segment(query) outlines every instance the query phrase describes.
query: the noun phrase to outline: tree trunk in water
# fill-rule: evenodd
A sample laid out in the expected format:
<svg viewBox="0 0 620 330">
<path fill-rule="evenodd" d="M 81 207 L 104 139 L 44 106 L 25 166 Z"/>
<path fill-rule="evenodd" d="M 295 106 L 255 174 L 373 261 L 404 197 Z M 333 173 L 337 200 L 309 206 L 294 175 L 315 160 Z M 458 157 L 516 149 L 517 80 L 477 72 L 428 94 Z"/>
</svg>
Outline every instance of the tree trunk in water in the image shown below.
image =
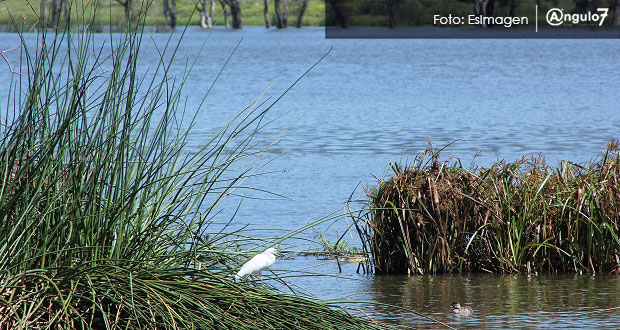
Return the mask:
<svg viewBox="0 0 620 330">
<path fill-rule="evenodd" d="M 274 7 L 277 19 L 277 28 L 282 28 L 281 23 L 281 17 L 280 4 L 280 0 L 274 0 Z"/>
<path fill-rule="evenodd" d="M 229 21 L 227 5 L 226 0 L 219 0 L 220 4 L 222 8 L 225 22 L 226 29 L 230 27 L 230 23 Z"/>
<path fill-rule="evenodd" d="M 169 10 L 170 12 L 169 5 L 169 1 L 167 0 L 163 0 L 163 11 L 166 25 L 169 26 Z"/>
<path fill-rule="evenodd" d="M 135 30 L 137 27 L 137 19 L 134 12 L 133 8 L 134 4 L 134 0 L 124 0 L 126 1 L 119 0 L 115 0 L 124 7 L 124 11 L 127 23 L 129 30 Z M 52 1 L 56 1 L 58 0 L 54 0 Z"/>
<path fill-rule="evenodd" d="M 61 16 L 64 12 L 64 18 L 66 23 L 70 18 L 70 2 L 67 0 L 41 0 L 40 5 L 40 11 L 41 25 L 46 28 L 58 29 L 60 21 Z"/>
<path fill-rule="evenodd" d="M 274 5 L 275 6 L 275 10 L 278 21 L 277 27 L 280 29 L 285 28 L 287 28 L 287 23 L 288 9 L 286 0 L 275 0 Z M 280 3 L 282 3 L 282 11 L 280 8 Z"/>
<path fill-rule="evenodd" d="M 62 0 L 51 0 L 51 4 L 50 13 L 48 24 L 48 28 L 52 28 L 57 29 L 62 9 Z"/>
<path fill-rule="evenodd" d="M 43 28 L 47 27 L 47 19 L 46 15 L 47 9 L 47 0 L 41 0 L 40 5 L 40 19 L 39 23 Z"/>
<path fill-rule="evenodd" d="M 199 2 L 201 6 L 201 8 L 199 12 L 200 16 L 200 24 L 201 28 L 209 28 L 208 23 L 208 16 L 206 4 L 206 0 L 199 0 Z"/>
<path fill-rule="evenodd" d="M 200 15 L 201 17 L 201 28 L 213 28 L 213 18 L 214 16 L 216 3 L 215 0 L 198 0 L 201 5 Z"/>
<path fill-rule="evenodd" d="M 270 19 L 268 13 L 269 0 L 264 0 L 264 16 L 265 26 L 266 28 L 270 28 Z"/>
<path fill-rule="evenodd" d="M 126 0 L 125 13 L 128 24 L 128 29 L 133 30 L 137 29 L 137 19 L 133 8 L 134 0 Z"/>
<path fill-rule="evenodd" d="M 214 24 L 213 20 L 215 12 L 216 4 L 216 0 L 208 0 L 210 4 L 207 19 L 207 26 L 210 28 L 212 28 Z"/>
<path fill-rule="evenodd" d="M 209 14 L 208 18 L 208 22 L 207 22 L 209 27 L 212 28 L 214 23 L 213 20 L 215 12 L 216 4 L 216 0 L 210 0 Z"/>
<path fill-rule="evenodd" d="M 340 0 L 330 0 L 330 4 L 331 6 L 337 21 L 342 28 L 346 28 L 349 27 L 349 21 L 348 13 L 344 12 L 343 11 Z"/>
<path fill-rule="evenodd" d="M 387 0 L 388 20 L 388 27 L 390 28 L 394 28 L 395 24 L 395 14 L 396 0 Z"/>
<path fill-rule="evenodd" d="M 474 11 L 476 16 L 481 16 L 479 15 L 485 16 L 486 14 L 486 5 L 487 7 L 488 0 L 474 0 Z"/>
<path fill-rule="evenodd" d="M 62 10 L 64 11 L 64 15 L 66 23 L 69 24 L 70 17 L 71 11 L 71 0 L 61 0 L 61 2 Z"/>
<path fill-rule="evenodd" d="M 620 0 L 616 0 L 615 5 L 615 9 L 613 21 L 613 25 L 616 26 L 620 26 Z"/>
<path fill-rule="evenodd" d="M 299 28 L 303 27 L 302 26 L 302 23 L 303 17 L 307 8 L 309 0 L 302 0 L 302 2 L 299 14 L 298 15 L 296 27 Z"/>
<path fill-rule="evenodd" d="M 177 13 L 176 6 L 176 0 L 163 0 L 164 2 L 164 15 L 166 23 L 169 27 L 174 28 L 176 27 L 177 21 L 176 17 Z"/>
<path fill-rule="evenodd" d="M 489 17 L 493 17 L 494 7 L 494 0 L 474 0 L 474 6 L 475 14 L 478 16 Z M 486 27 L 487 25 L 483 22 L 481 25 L 482 27 Z"/>
<path fill-rule="evenodd" d="M 519 5 L 519 1 L 517 0 L 511 0 L 510 3 L 509 13 L 510 17 L 516 17 L 516 12 Z"/>
<path fill-rule="evenodd" d="M 288 9 L 287 0 L 282 0 L 283 8 L 283 13 L 284 27 L 286 28 L 288 25 Z"/>
<path fill-rule="evenodd" d="M 241 0 L 230 0 L 230 7 L 232 19 L 232 28 L 237 29 L 242 28 L 241 10 L 240 1 Z"/>
<path fill-rule="evenodd" d="M 487 3 L 486 8 L 486 15 L 489 17 L 494 17 L 494 7 L 495 0 L 486 0 Z"/>
</svg>

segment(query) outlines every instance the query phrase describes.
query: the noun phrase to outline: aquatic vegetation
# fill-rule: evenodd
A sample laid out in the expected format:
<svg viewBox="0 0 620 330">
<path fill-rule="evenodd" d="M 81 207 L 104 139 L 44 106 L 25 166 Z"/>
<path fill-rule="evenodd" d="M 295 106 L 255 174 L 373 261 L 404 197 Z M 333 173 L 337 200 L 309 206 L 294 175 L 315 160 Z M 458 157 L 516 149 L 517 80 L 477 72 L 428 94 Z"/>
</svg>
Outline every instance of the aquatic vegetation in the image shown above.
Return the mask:
<svg viewBox="0 0 620 330">
<path fill-rule="evenodd" d="M 0 325 L 7 329 L 33 328 L 37 329 L 53 328 L 58 329 L 263 329 L 267 328 L 288 329 L 378 329 L 382 328 L 365 319 L 354 317 L 335 305 L 329 305 L 298 297 L 235 283 L 208 272 L 186 269 L 165 270 L 160 268 L 139 267 L 132 269 L 117 267 L 84 267 L 66 267 L 56 270 L 33 270 L 2 280 L 0 311 Z"/>
<path fill-rule="evenodd" d="M 363 250 L 356 246 L 343 239 L 344 234 L 338 238 L 335 242 L 331 242 L 327 237 L 327 235 L 319 231 L 315 231 L 317 238 L 322 250 L 312 253 L 305 253 L 307 254 L 311 254 L 329 256 L 335 257 L 338 256 L 359 256 L 364 254 Z"/>
<path fill-rule="evenodd" d="M 223 200 L 235 192 L 251 191 L 245 180 L 260 173 L 267 150 L 279 136 L 256 134 L 267 123 L 261 121 L 273 104 L 261 105 L 258 99 L 198 144 L 188 138 L 198 116 L 206 115 L 201 109 L 184 109 L 181 91 L 191 70 L 191 62 L 180 77 L 172 74 L 178 45 L 159 49 L 162 60 L 142 76 L 138 70 L 143 34 L 113 34 L 103 47 L 97 46 L 92 33 L 83 28 L 81 33 L 21 34 L 21 62 L 15 66 L 22 73 L 6 83 L 8 107 L 1 114 L 0 137 L 0 322 L 1 329 L 284 329 L 375 329 L 381 327 L 367 318 L 354 317 L 343 308 L 290 295 L 261 289 L 231 281 L 237 266 L 235 236 L 241 233 L 208 230 Z"/>
<path fill-rule="evenodd" d="M 508 273 L 521 272 L 620 272 L 620 241 L 618 237 L 620 213 L 620 155 L 618 141 L 611 141 L 597 160 L 582 165 L 563 160 L 556 168 L 546 164 L 543 156 L 524 157 L 514 162 L 501 161 L 488 168 L 465 169 L 458 158 L 450 163 L 440 160 L 439 151 L 433 151 L 431 146 L 406 168 L 390 163 L 393 174 L 389 179 L 380 181 L 377 187 L 368 190 L 370 210 L 366 220 L 367 227 L 360 231 L 367 241 L 376 273 L 430 273 L 463 271 Z"/>
</svg>

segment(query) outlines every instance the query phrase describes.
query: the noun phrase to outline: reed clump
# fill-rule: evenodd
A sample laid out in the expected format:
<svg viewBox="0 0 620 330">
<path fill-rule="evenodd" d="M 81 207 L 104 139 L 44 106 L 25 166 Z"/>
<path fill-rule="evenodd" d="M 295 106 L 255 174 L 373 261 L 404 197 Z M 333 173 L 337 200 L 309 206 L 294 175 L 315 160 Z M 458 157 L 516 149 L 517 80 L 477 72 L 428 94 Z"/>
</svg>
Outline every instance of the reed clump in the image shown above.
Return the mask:
<svg viewBox="0 0 620 330">
<path fill-rule="evenodd" d="M 563 161 L 556 167 L 547 165 L 543 156 L 524 157 L 514 162 L 500 161 L 487 168 L 465 169 L 457 158 L 450 164 L 440 161 L 439 154 L 430 147 L 405 169 L 391 163 L 393 174 L 388 180 L 379 181 L 378 186 L 367 191 L 370 203 L 369 219 L 364 233 L 371 253 L 376 273 L 440 273 L 460 271 L 510 273 L 529 272 L 620 272 L 620 241 L 618 237 L 620 212 L 620 155 L 618 141 L 611 141 L 602 155 L 586 165 Z"/>
<path fill-rule="evenodd" d="M 104 43 L 96 42 L 94 34 L 84 27 L 74 33 L 64 32 L 21 33 L 20 61 L 13 66 L 22 74 L 13 74 L 3 90 L 6 107 L 0 113 L 0 329 L 375 329 L 380 327 L 367 318 L 358 318 L 335 306 L 281 293 L 257 288 L 231 280 L 239 261 L 234 258 L 244 234 L 211 227 L 221 210 L 222 201 L 235 193 L 254 191 L 244 182 L 262 168 L 266 151 L 278 137 L 258 134 L 266 113 L 275 103 L 264 105 L 257 100 L 198 143 L 188 138 L 198 120 L 212 115 L 203 111 L 204 100 L 196 109 L 185 109 L 181 91 L 192 68 L 182 65 L 183 75 L 173 75 L 179 43 L 158 47 L 160 61 L 140 70 L 144 47 L 141 33 L 110 34 Z"/>
<path fill-rule="evenodd" d="M 0 326 L 4 329 L 201 329 L 380 329 L 382 328 L 366 319 L 355 317 L 334 305 L 323 304 L 303 298 L 239 284 L 205 271 L 151 268 L 126 269 L 115 267 L 83 266 L 54 270 L 37 270 L 29 271 L 2 283 L 0 294 Z"/>
</svg>

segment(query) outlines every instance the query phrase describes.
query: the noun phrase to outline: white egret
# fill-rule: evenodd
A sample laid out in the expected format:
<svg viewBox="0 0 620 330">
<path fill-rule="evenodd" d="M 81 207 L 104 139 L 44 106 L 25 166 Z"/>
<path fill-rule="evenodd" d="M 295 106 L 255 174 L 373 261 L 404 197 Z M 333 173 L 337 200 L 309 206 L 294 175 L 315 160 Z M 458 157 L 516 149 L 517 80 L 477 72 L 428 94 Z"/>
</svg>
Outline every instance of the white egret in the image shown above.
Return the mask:
<svg viewBox="0 0 620 330">
<path fill-rule="evenodd" d="M 253 257 L 243 265 L 235 276 L 235 280 L 244 279 L 251 275 L 256 274 L 260 274 L 263 270 L 273 265 L 276 259 L 278 253 L 277 249 L 273 248 L 269 248 L 262 252 L 263 253 L 258 254 Z"/>
</svg>

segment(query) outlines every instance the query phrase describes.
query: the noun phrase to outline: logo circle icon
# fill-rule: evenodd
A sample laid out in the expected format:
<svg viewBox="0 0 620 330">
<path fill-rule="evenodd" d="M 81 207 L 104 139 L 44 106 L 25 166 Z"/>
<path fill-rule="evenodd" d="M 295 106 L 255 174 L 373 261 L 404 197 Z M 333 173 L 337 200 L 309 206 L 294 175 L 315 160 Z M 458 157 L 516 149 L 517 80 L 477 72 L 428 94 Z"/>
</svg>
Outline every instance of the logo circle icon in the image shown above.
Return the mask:
<svg viewBox="0 0 620 330">
<path fill-rule="evenodd" d="M 546 17 L 546 19 L 549 25 L 556 26 L 562 25 L 563 23 L 563 9 L 556 8 L 552 8 L 547 12 Z"/>
</svg>

